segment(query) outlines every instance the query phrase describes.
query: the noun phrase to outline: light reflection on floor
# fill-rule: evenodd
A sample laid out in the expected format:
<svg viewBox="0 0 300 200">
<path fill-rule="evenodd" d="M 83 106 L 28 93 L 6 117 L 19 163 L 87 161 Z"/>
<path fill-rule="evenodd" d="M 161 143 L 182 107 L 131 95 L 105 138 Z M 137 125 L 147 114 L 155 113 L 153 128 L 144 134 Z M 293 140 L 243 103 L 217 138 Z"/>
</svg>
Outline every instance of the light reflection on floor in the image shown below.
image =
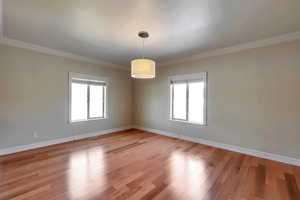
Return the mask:
<svg viewBox="0 0 300 200">
<path fill-rule="evenodd" d="M 191 155 L 189 155 L 185 152 L 175 152 L 171 154 L 170 163 L 170 178 L 172 195 L 176 198 L 199 199 L 199 197 L 205 194 L 205 187 L 204 183 L 207 176 L 205 165 L 204 161 Z"/>
<path fill-rule="evenodd" d="M 82 151 L 77 153 L 72 154 L 70 161 L 70 167 L 68 177 L 69 195 L 71 199 L 77 199 L 81 197 L 92 197 L 100 194 L 105 189 L 106 183 L 105 169 L 106 165 L 104 156 L 102 148 L 95 148 L 93 149 L 87 150 L 83 152 Z"/>
</svg>

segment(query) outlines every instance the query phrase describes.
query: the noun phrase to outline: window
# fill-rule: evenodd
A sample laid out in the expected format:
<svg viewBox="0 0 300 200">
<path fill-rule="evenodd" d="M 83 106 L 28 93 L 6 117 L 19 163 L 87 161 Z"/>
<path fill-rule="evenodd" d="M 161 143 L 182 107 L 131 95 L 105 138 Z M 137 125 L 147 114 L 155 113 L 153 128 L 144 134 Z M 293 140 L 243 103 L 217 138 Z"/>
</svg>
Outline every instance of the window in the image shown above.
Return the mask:
<svg viewBox="0 0 300 200">
<path fill-rule="evenodd" d="M 206 82 L 207 73 L 202 73 L 198 74 L 193 74 L 189 75 L 177 76 L 170 77 L 170 86 L 171 106 L 170 110 L 171 110 L 170 114 L 171 120 L 193 123 L 202 125 L 206 125 L 206 96 L 207 80 Z"/>
<path fill-rule="evenodd" d="M 70 73 L 70 99 L 69 97 L 70 105 L 70 122 L 86 121 L 91 120 L 100 119 L 104 119 L 106 116 L 106 90 L 107 84 L 105 78 L 96 77 L 92 76 L 75 73 Z"/>
</svg>

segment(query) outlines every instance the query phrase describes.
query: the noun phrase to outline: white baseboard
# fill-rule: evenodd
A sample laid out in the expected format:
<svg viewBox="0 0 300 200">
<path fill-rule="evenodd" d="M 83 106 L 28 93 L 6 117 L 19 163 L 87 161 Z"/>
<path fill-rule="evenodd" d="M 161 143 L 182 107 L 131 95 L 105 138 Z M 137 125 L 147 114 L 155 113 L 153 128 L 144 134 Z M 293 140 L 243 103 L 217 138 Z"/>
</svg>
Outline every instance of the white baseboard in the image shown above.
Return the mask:
<svg viewBox="0 0 300 200">
<path fill-rule="evenodd" d="M 165 131 L 137 126 L 133 126 L 133 128 L 134 128 L 154 133 L 171 137 L 180 139 L 197 143 L 206 145 L 223 149 L 241 153 L 261 158 L 277 161 L 281 162 L 298 166 L 300 166 L 300 159 L 279 155 L 256 150 L 233 145 L 226 144 L 212 141 L 199 138 L 195 137 L 181 135 Z"/>
<path fill-rule="evenodd" d="M 300 160 L 295 158 L 265 152 L 238 146 L 221 143 L 203 139 L 194 137 L 181 135 L 165 131 L 137 126 L 125 126 L 127 127 L 116 128 L 110 129 L 84 134 L 72 136 L 67 138 L 63 138 L 45 141 L 32 144 L 25 145 L 7 148 L 5 149 L 0 149 L 0 156 L 34 149 L 63 143 L 93 137 L 107 134 L 115 132 L 122 131 L 134 128 L 154 133 L 184 140 L 206 145 L 228 150 L 245 154 L 266 159 L 277 161 L 298 166 L 300 166 Z"/>
<path fill-rule="evenodd" d="M 34 149 L 63 143 L 92 137 L 103 135 L 116 132 L 121 131 L 127 130 L 132 128 L 132 126 L 125 126 L 127 127 L 116 128 L 104 130 L 97 131 L 95 132 L 78 135 L 71 136 L 71 137 L 55 139 L 53 140 L 44 141 L 36 143 L 25 145 L 13 147 L 11 147 L 4 149 L 0 149 L 0 156 L 2 155 L 6 155 L 10 154 Z"/>
</svg>

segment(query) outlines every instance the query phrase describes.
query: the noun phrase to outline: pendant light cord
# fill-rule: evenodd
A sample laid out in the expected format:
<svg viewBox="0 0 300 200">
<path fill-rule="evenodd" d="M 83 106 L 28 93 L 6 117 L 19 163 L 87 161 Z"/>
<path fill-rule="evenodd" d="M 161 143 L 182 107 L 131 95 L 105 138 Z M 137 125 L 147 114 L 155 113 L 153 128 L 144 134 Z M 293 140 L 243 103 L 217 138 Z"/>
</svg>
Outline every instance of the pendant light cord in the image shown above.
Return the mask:
<svg viewBox="0 0 300 200">
<path fill-rule="evenodd" d="M 143 38 L 143 45 L 142 54 L 143 60 L 145 57 L 144 51 L 145 47 L 145 38 Z"/>
<path fill-rule="evenodd" d="M 145 38 L 142 38 L 142 57 L 144 60 L 144 52 L 145 42 Z"/>
<path fill-rule="evenodd" d="M 149 37 L 149 36 L 148 32 L 144 31 L 140 31 L 138 34 L 138 35 L 142 40 L 141 55 L 143 60 L 145 58 L 144 54 L 145 44 L 145 39 Z"/>
</svg>

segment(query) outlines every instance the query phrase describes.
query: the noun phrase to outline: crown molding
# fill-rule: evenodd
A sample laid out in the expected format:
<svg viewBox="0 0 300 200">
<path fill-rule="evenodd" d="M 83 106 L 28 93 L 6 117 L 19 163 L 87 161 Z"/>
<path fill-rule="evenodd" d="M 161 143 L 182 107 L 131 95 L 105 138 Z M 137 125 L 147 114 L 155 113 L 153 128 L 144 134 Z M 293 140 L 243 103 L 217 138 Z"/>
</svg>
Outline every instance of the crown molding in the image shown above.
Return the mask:
<svg viewBox="0 0 300 200">
<path fill-rule="evenodd" d="M 210 57 L 219 56 L 227 54 L 234 53 L 250 49 L 269 46 L 286 42 L 288 42 L 300 39 L 300 32 L 295 32 L 264 39 L 237 45 L 205 52 L 189 56 L 179 58 L 157 63 L 161 67 L 184 63 L 185 62 L 191 62 Z M 0 0 L 0 44 L 4 44 L 16 47 L 32 50 L 38 52 L 56 56 L 65 57 L 71 59 L 90 63 L 100 65 L 104 67 L 108 67 L 129 71 L 131 70 L 125 66 L 118 65 L 108 62 L 83 56 L 78 55 L 63 51 L 49 48 L 25 42 L 4 37 L 3 24 L 3 0 Z"/>
<path fill-rule="evenodd" d="M 87 62 L 93 64 L 102 65 L 100 66 L 114 68 L 128 71 L 129 69 L 125 67 L 120 65 L 116 65 L 111 63 L 99 60 L 86 57 L 70 53 L 63 51 L 45 47 L 25 42 L 18 40 L 11 39 L 4 37 L 3 36 L 0 40 L 0 44 L 3 44 L 20 48 L 27 49 L 38 52 L 50 55 L 58 56 L 67 58 L 79 61 Z"/>
<path fill-rule="evenodd" d="M 300 39 L 300 32 L 293 32 L 295 33 L 290 33 L 265 39 L 246 43 L 220 49 L 213 50 L 198 54 L 181 58 L 171 60 L 159 63 L 160 66 L 169 66 L 175 64 L 180 64 L 180 63 L 196 61 L 201 59 L 210 57 L 223 55 L 227 54 L 234 53 L 250 49 L 269 46 L 286 42 L 288 42 Z"/>
<path fill-rule="evenodd" d="M 3 44 L 11 46 L 30 50 L 46 54 L 51 55 L 68 58 L 74 60 L 85 62 L 93 64 L 100 65 L 104 67 L 108 67 L 122 70 L 129 71 L 127 67 L 100 60 L 78 55 L 71 53 L 59 50 L 41 46 L 30 43 L 8 38 L 4 36 L 3 23 L 3 0 L 0 0 L 0 44 Z"/>
<path fill-rule="evenodd" d="M 113 68 L 129 71 L 127 67 L 107 62 L 100 60 L 90 58 L 63 51 L 45 47 L 42 46 L 29 43 L 18 40 L 11 39 L 6 37 L 4 37 L 3 22 L 3 0 L 0 0 L 0 44 L 3 44 L 16 47 L 30 50 L 45 54 L 63 57 L 68 58 L 74 60 L 100 65 L 104 67 L 108 67 Z"/>
</svg>

